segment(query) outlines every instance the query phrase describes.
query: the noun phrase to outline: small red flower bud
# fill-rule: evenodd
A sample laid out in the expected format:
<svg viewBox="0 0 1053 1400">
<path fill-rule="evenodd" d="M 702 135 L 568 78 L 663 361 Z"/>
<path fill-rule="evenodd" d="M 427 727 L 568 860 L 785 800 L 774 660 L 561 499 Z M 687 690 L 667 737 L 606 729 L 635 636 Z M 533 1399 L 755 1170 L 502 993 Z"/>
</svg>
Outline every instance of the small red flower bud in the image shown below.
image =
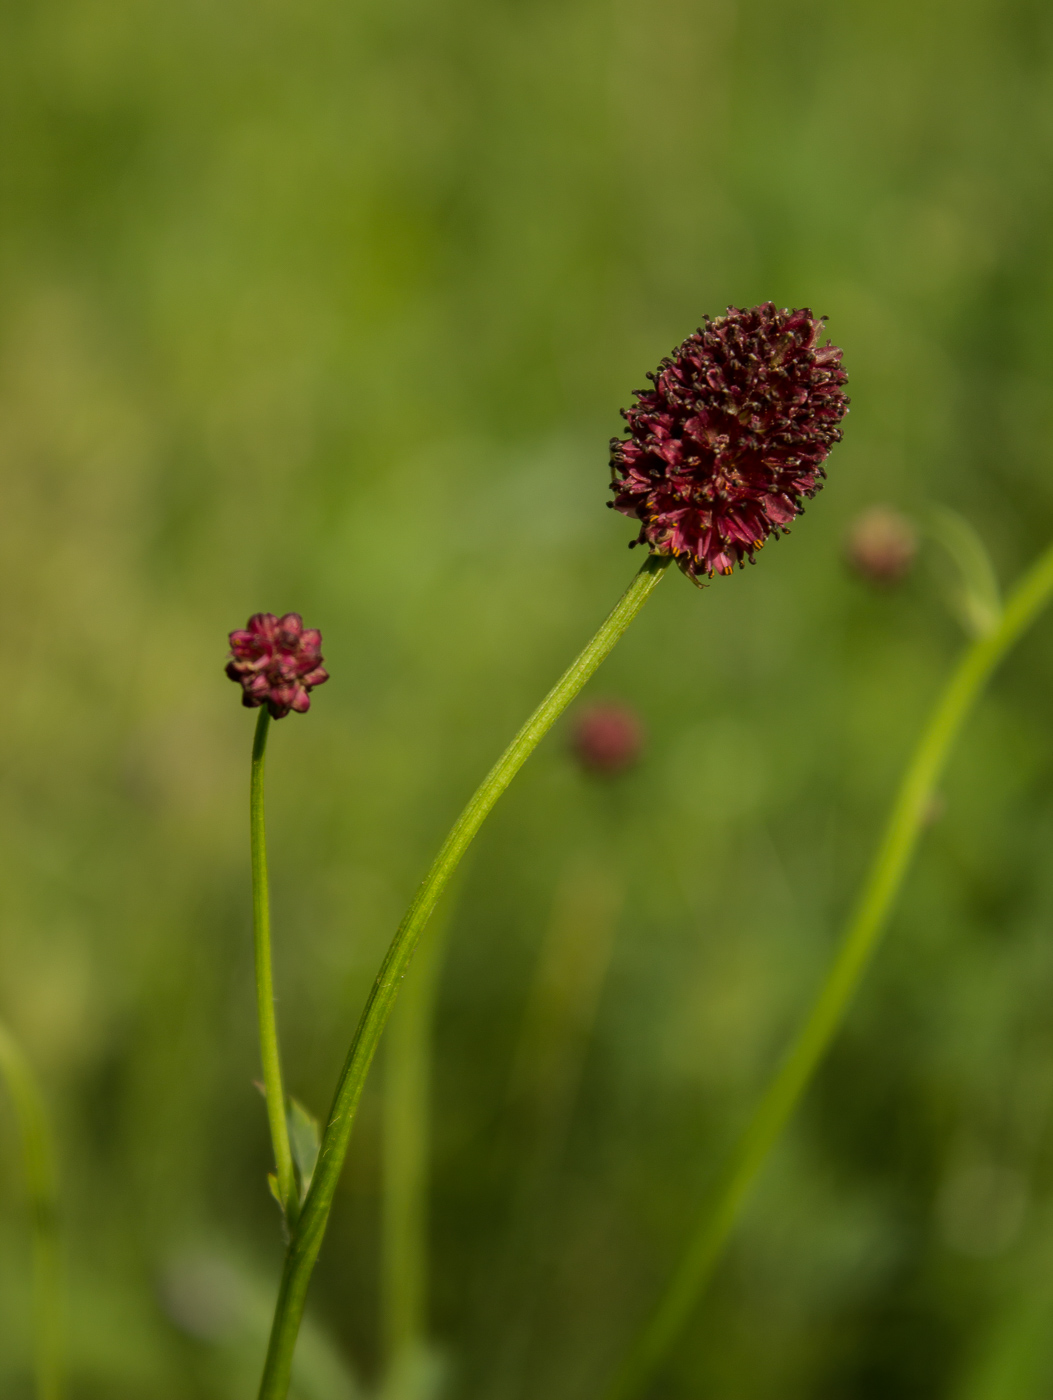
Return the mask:
<svg viewBox="0 0 1053 1400">
<path fill-rule="evenodd" d="M 644 735 L 642 723 L 636 713 L 627 706 L 611 702 L 595 705 L 585 710 L 578 716 L 572 739 L 574 750 L 581 765 L 589 771 L 604 775 L 615 775 L 633 765 L 639 758 L 643 745 Z"/>
<path fill-rule="evenodd" d="M 745 311 L 730 306 L 725 317 L 709 319 L 650 375 L 654 388 L 636 392 L 637 404 L 622 413 L 629 426 L 629 438 L 611 442 L 613 508 L 643 522 L 636 544 L 646 543 L 655 554 L 675 557 L 681 569 L 696 582 L 750 561 L 770 535 L 778 536 L 821 486 L 823 461 L 842 434 L 839 425 L 848 409 L 840 348 L 818 344 L 823 322 L 807 310 L 778 310 L 772 302 Z"/>
<path fill-rule="evenodd" d="M 899 582 L 910 572 L 916 556 L 918 545 L 917 532 L 911 521 L 899 512 L 887 506 L 876 505 L 861 513 L 851 525 L 846 538 L 846 557 L 852 568 L 870 582 L 880 585 L 891 585 Z"/>
<path fill-rule="evenodd" d="M 280 719 L 292 710 L 302 713 L 310 708 L 309 690 L 329 679 L 328 674 L 322 665 L 321 634 L 317 629 L 305 629 L 300 614 L 290 613 L 280 618 L 268 613 L 259 613 L 250 618 L 246 628 L 229 633 L 231 658 L 226 667 L 227 677 L 243 686 L 242 704 L 253 709 L 266 703 L 273 719 Z"/>
</svg>

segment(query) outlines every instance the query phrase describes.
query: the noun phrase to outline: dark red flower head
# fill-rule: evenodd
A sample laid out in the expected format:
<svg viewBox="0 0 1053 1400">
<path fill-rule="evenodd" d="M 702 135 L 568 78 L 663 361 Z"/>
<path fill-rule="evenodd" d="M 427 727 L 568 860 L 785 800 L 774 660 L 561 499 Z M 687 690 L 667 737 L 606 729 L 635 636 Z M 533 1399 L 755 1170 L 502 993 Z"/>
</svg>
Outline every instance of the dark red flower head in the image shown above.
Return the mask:
<svg viewBox="0 0 1053 1400">
<path fill-rule="evenodd" d="M 589 707 L 579 715 L 573 731 L 573 744 L 578 760 L 585 769 L 598 774 L 615 775 L 632 766 L 639 759 L 644 737 L 642 724 L 636 712 L 622 704 L 607 702 Z"/>
<path fill-rule="evenodd" d="M 259 613 L 250 618 L 246 629 L 230 632 L 231 659 L 226 666 L 226 675 L 243 687 L 242 704 L 253 709 L 266 703 L 273 719 L 280 719 L 293 710 L 303 713 L 310 708 L 309 690 L 329 679 L 328 674 L 322 665 L 321 634 L 317 629 L 305 629 L 300 614 L 290 613 L 280 618 L 268 613 Z"/>
<path fill-rule="evenodd" d="M 627 440 L 611 440 L 613 508 L 643 522 L 638 540 L 657 554 L 675 557 L 682 570 L 697 582 L 716 573 L 729 574 L 802 511 L 802 498 L 814 496 L 825 474 L 821 464 L 842 434 L 839 425 L 848 408 L 840 348 L 818 344 L 823 322 L 807 310 L 779 310 L 771 302 L 748 310 L 732 308 L 688 337 L 650 378 L 654 388 L 636 392 L 637 404 L 622 412 L 630 430 Z"/>
</svg>

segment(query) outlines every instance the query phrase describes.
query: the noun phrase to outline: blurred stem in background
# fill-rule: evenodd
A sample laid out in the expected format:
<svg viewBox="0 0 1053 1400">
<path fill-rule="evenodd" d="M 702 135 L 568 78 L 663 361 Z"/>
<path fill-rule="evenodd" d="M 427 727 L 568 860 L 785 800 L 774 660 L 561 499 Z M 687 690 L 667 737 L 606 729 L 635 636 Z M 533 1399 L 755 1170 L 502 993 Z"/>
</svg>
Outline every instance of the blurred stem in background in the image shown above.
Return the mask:
<svg viewBox="0 0 1053 1400">
<path fill-rule="evenodd" d="M 627 1400 L 643 1391 L 681 1330 L 709 1280 L 748 1193 L 838 1029 L 884 929 L 924 825 L 932 796 L 959 732 L 987 680 L 1009 649 L 1047 604 L 1053 591 L 1053 547 L 1049 548 L 1023 578 L 1000 613 L 987 596 L 987 628 L 967 649 L 937 702 L 904 775 L 878 851 L 831 968 L 798 1035 L 764 1095 L 710 1203 L 697 1224 L 663 1298 L 628 1353 L 607 1391 L 608 1400 Z M 979 628 L 984 614 L 973 608 L 973 626 Z M 965 587 L 972 585 L 967 570 L 963 569 Z"/>
<path fill-rule="evenodd" d="M 554 1198 L 582 1075 L 611 958 L 615 930 L 624 903 L 625 889 L 617 874 L 596 856 L 572 858 L 556 891 L 552 912 L 539 952 L 533 983 L 529 991 L 509 1083 L 509 1106 L 524 1137 L 502 1278 L 493 1279 L 495 1328 L 500 1327 L 498 1359 L 490 1379 L 490 1392 L 504 1400 L 513 1400 L 524 1390 L 538 1306 L 543 1295 L 547 1254 L 539 1231 L 552 1222 Z"/>
<path fill-rule="evenodd" d="M 55 1156 L 42 1095 L 27 1060 L 11 1034 L 0 1023 L 0 1076 L 5 1082 L 13 1102 L 19 1127 L 31 1221 L 34 1277 L 33 1294 L 35 1371 L 38 1400 L 59 1400 L 63 1390 L 62 1285 L 57 1216 L 57 1176 Z"/>
<path fill-rule="evenodd" d="M 1007 1271 L 995 1264 L 998 1277 L 997 1302 L 990 1319 L 980 1320 L 970 1341 L 970 1360 L 951 1393 L 951 1400 L 1038 1400 L 1049 1395 L 1053 1376 L 1049 1344 L 1053 1321 L 1053 1280 L 1048 1263 L 1053 1249 L 1053 1219 L 1047 1204 L 1031 1222 L 1014 1270 Z"/>
<path fill-rule="evenodd" d="M 265 823 L 265 763 L 270 714 L 265 704 L 259 711 L 252 750 L 250 796 L 251 864 L 252 872 L 255 967 L 260 1049 L 265 1099 L 276 1167 L 276 1177 L 272 1186 L 290 1228 L 295 1221 L 299 1203 L 291 1151 L 281 1070 L 273 990 L 269 893 Z"/>
<path fill-rule="evenodd" d="M 378 1043 L 419 938 L 447 884 L 487 816 L 539 742 L 607 657 L 667 571 L 671 557 L 648 556 L 630 585 L 590 641 L 528 719 L 470 799 L 448 835 L 393 938 L 364 1009 L 340 1077 L 311 1186 L 288 1247 L 259 1396 L 261 1400 L 284 1400 L 288 1392 L 292 1358 L 310 1279 L 322 1241 L 363 1087 Z"/>
<path fill-rule="evenodd" d="M 437 912 L 429 935 L 408 974 L 386 1035 L 384 1073 L 382 1268 L 382 1319 L 386 1372 L 382 1394 L 385 1400 L 416 1400 L 433 1392 L 437 1379 L 437 1360 L 429 1343 L 428 1302 L 429 1185 L 432 1056 L 435 1006 L 455 903 L 452 891 Z"/>
</svg>

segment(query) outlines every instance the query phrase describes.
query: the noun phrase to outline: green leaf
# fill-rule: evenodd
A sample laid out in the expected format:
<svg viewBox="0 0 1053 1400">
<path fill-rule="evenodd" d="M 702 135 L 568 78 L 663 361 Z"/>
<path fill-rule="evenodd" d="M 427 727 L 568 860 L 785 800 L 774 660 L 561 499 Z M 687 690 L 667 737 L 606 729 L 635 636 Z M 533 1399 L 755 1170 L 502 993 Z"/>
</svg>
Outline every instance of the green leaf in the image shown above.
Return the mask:
<svg viewBox="0 0 1053 1400">
<path fill-rule="evenodd" d="M 930 535 L 943 547 L 951 567 L 950 575 L 944 580 L 944 593 L 949 607 L 968 634 L 975 637 L 983 637 L 993 632 L 1000 622 L 1003 610 L 1000 591 L 994 568 L 982 539 L 966 519 L 950 508 L 941 505 L 932 507 L 929 513 L 928 528 Z"/>
<path fill-rule="evenodd" d="M 276 1174 L 272 1172 L 267 1174 L 267 1180 L 268 1186 L 272 1195 L 284 1212 L 284 1206 L 280 1195 L 277 1178 Z"/>
<path fill-rule="evenodd" d="M 313 1176 L 320 1148 L 321 1135 L 318 1121 L 296 1099 L 290 1099 L 287 1114 L 291 1150 L 299 1181 L 301 1202 L 305 1199 Z"/>
</svg>

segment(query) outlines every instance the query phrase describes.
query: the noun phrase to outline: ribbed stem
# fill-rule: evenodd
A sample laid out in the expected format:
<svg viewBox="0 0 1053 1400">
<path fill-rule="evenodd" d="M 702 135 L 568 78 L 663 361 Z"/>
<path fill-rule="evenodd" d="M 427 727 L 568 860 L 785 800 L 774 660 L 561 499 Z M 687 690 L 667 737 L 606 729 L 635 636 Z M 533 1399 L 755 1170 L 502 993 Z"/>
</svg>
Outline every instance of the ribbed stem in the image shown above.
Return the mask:
<svg viewBox="0 0 1053 1400">
<path fill-rule="evenodd" d="M 6 1083 L 17 1115 L 30 1211 L 33 1250 L 34 1342 L 37 1400 L 60 1400 L 64 1388 L 62 1272 L 57 1213 L 57 1176 L 54 1151 L 41 1092 L 25 1056 L 11 1034 L 0 1023 L 0 1075 Z"/>
<path fill-rule="evenodd" d="M 684 1325 L 710 1277 L 752 1185 L 836 1033 L 881 936 L 917 844 L 931 796 L 949 758 L 952 746 L 987 680 L 1010 648 L 1053 596 L 1053 551 L 1050 547 L 1026 575 L 1011 596 L 996 628 L 968 648 L 939 698 L 905 772 L 876 856 L 830 969 L 800 1032 L 766 1091 L 713 1198 L 697 1224 L 663 1298 L 635 1342 L 606 1392 L 607 1400 L 628 1400 L 641 1394 Z"/>
<path fill-rule="evenodd" d="M 271 715 L 264 705 L 259 711 L 252 752 L 250 798 L 251 863 L 252 872 L 255 968 L 260 1050 L 267 1113 L 275 1161 L 278 1195 L 287 1220 L 290 1224 L 296 1220 L 298 1199 L 290 1144 L 282 1079 L 273 990 L 269 892 L 265 824 L 265 756 Z"/>
<path fill-rule="evenodd" d="M 364 1083 L 380 1037 L 417 942 L 437 902 L 482 823 L 538 743 L 603 662 L 663 576 L 671 559 L 650 556 L 599 630 L 522 727 L 467 804 L 446 839 L 392 941 L 364 1009 L 340 1077 L 310 1191 L 289 1245 L 259 1394 L 260 1400 L 285 1400 L 288 1390 L 292 1357 L 310 1279 L 324 1233 Z"/>
</svg>

